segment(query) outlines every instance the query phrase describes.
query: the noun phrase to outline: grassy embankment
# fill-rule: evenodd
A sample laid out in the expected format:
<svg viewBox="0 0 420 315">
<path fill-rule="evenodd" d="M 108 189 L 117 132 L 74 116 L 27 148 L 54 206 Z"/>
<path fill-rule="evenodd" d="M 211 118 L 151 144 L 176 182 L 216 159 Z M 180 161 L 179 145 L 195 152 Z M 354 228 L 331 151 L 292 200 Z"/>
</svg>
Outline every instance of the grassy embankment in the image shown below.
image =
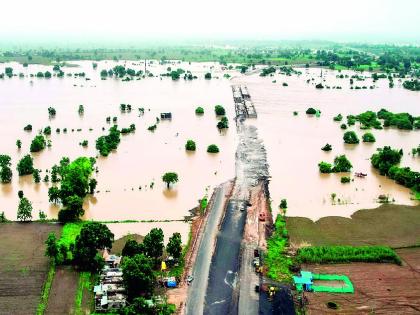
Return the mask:
<svg viewBox="0 0 420 315">
<path fill-rule="evenodd" d="M 48 301 L 51 288 L 55 273 L 55 265 L 51 264 L 51 265 L 48 272 L 47 277 L 43 286 L 41 297 L 41 299 L 39 303 L 37 308 L 36 315 L 40 315 L 44 314 L 48 304 Z"/>
<path fill-rule="evenodd" d="M 292 258 L 285 256 L 285 250 L 288 243 L 288 232 L 286 228 L 286 222 L 284 216 L 279 214 L 276 219 L 275 224 L 275 229 L 271 237 L 267 242 L 267 252 L 264 261 L 265 264 L 268 268 L 267 276 L 275 280 L 289 282 L 287 281 L 291 281 L 291 277 L 292 275 L 289 268 L 292 264 Z"/>
</svg>

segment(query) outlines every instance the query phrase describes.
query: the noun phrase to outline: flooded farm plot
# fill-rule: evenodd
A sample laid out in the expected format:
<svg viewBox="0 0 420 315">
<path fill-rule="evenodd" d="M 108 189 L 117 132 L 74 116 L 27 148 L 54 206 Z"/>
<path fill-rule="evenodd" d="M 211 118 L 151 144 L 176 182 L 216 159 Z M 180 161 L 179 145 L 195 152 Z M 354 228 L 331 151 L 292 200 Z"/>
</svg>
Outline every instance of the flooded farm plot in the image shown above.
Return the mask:
<svg viewBox="0 0 420 315">
<path fill-rule="evenodd" d="M 217 121 L 213 107 L 219 103 L 226 108 L 228 118 L 232 119 L 234 111 L 229 80 L 223 79 L 203 80 L 204 73 L 210 71 L 216 73 L 218 69 L 210 69 L 212 64 L 202 64 L 148 65 L 148 70 L 156 74 L 166 72 L 166 67 L 190 69 L 199 79 L 191 81 L 151 78 L 126 82 L 112 78 L 100 80 L 100 70 L 115 67 L 116 61 L 98 62 L 97 70 L 92 70 L 92 62 L 79 62 L 80 67 L 62 68 L 65 73 L 85 72 L 88 79 L 71 77 L 45 79 L 25 77 L 0 80 L 0 137 L 2 141 L 1 153 L 11 155 L 14 175 L 12 183 L 0 186 L 0 210 L 5 212 L 7 218 L 16 219 L 19 190 L 23 190 L 28 199 L 33 203 L 35 219 L 39 210 L 43 210 L 50 219 L 56 217 L 59 209 L 48 202 L 48 188 L 52 183 L 33 183 L 32 176 L 19 177 L 15 169 L 20 158 L 29 153 L 30 142 L 40 129 L 50 125 L 53 133 L 49 137 L 53 146 L 33 155 L 35 168 L 42 169 L 41 177 L 64 156 L 74 159 L 80 156 L 98 156 L 94 140 L 107 133 L 112 124 L 106 122 L 106 117 L 117 117 L 119 129 L 133 123 L 137 126 L 134 134 L 122 135 L 118 149 L 107 157 L 98 157 L 96 166 L 100 169 L 96 176 L 98 182 L 97 193 L 85 201 L 85 219 L 104 220 L 144 220 L 183 219 L 205 194 L 207 188 L 210 195 L 212 187 L 234 176 L 235 131 L 234 127 L 221 134 L 216 127 Z M 179 182 L 168 190 L 160 177 L 167 171 L 176 171 L 179 176 Z M 15 72 L 34 73 L 47 70 L 51 71 L 51 67 L 30 65 L 27 69 L 12 62 Z M 154 132 L 148 131 L 148 127 L 154 124 L 161 112 L 172 112 L 172 120 L 161 120 Z M 195 153 L 188 153 L 184 150 L 187 139 L 194 139 L 198 145 Z M 220 147 L 220 154 L 210 154 L 206 152 L 207 146 L 214 143 Z M 120 103 L 132 104 L 132 112 L 120 113 Z M 144 70 L 144 63 L 126 62 L 127 67 Z M 49 119 L 47 108 L 52 106 L 58 111 L 55 118 Z M 205 115 L 199 116 L 194 113 L 196 106 L 203 106 Z M 33 124 L 33 132 L 25 132 L 22 128 L 28 124 Z M 22 149 L 18 150 L 15 144 L 17 139 L 22 140 Z M 84 104 L 84 115 L 79 115 L 78 106 Z M 84 148 L 78 143 L 88 140 L 88 147 Z M 142 116 L 137 109 L 142 107 L 146 110 Z M 56 134 L 56 128 L 60 128 L 61 132 Z M 63 128 L 67 128 L 67 133 L 63 133 Z"/>
<path fill-rule="evenodd" d="M 344 132 L 340 127 L 341 123 L 333 121 L 333 117 L 340 113 L 345 117 L 350 114 L 356 115 L 368 110 L 377 111 L 383 108 L 393 112 L 407 112 L 415 116 L 420 116 L 420 94 L 403 89 L 398 81 L 393 89 L 388 88 L 388 80 L 378 80 L 375 89 L 350 90 L 349 79 L 337 79 L 338 71 L 323 70 L 324 84 L 332 86 L 340 85 L 343 89 L 316 89 L 315 84 L 321 82 L 320 69 L 299 69 L 303 74 L 289 76 L 277 74 L 273 77 L 261 77 L 257 74 L 234 79 L 234 83 L 246 83 L 258 113 L 258 118 L 248 123 L 257 125 L 259 135 L 266 147 L 271 178 L 270 191 L 273 202 L 273 208 L 277 207 L 282 197 L 288 200 L 288 216 L 302 216 L 315 220 L 325 216 L 349 216 L 358 209 L 374 208 L 378 206 L 377 198 L 381 194 L 387 195 L 398 204 L 415 205 L 416 201 L 411 200 L 410 190 L 383 176 L 371 167 L 370 158 L 377 148 L 389 145 L 394 148 L 403 149 L 404 153 L 401 165 L 409 166 L 415 170 L 420 170 L 420 158 L 411 156 L 411 149 L 420 145 L 420 131 L 404 131 L 391 128 L 382 130 L 370 130 L 376 138 L 376 143 L 351 145 L 344 144 L 342 137 Z M 319 174 L 318 164 L 321 160 L 332 163 L 334 157 L 345 153 L 353 165 L 353 172 L 363 172 L 369 175 L 363 179 L 351 176 L 355 180 L 349 184 L 340 184 L 340 178 L 346 173 L 330 174 Z M 305 115 L 305 110 L 310 107 L 321 109 L 321 117 Z M 346 130 L 354 130 L 360 138 L 367 130 L 360 130 L 357 124 Z M 355 81 L 354 85 L 373 85 L 371 78 L 364 81 Z M 332 144 L 333 150 L 326 153 L 320 149 L 327 143 Z M 343 74 L 355 74 L 352 72 L 343 70 Z M 332 193 L 336 193 L 335 202 L 331 198 Z M 297 116 L 292 115 L 294 111 L 298 112 Z M 285 81 L 289 86 L 282 86 Z"/>
</svg>

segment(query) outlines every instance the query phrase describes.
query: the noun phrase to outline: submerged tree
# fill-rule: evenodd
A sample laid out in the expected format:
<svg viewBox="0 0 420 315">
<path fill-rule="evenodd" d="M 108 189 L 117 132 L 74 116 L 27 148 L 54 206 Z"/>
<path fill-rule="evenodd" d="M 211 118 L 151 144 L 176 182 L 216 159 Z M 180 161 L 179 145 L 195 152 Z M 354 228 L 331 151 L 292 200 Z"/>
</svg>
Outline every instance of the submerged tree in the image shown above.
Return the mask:
<svg viewBox="0 0 420 315">
<path fill-rule="evenodd" d="M 185 149 L 188 151 L 195 151 L 196 149 L 196 143 L 192 140 L 187 140 L 186 144 L 185 145 Z"/>
<path fill-rule="evenodd" d="M 169 190 L 171 182 L 173 184 L 177 182 L 178 182 L 178 174 L 174 172 L 166 172 L 162 177 L 162 181 L 166 183 L 167 185 L 167 187 Z"/>
<path fill-rule="evenodd" d="M 11 165 L 11 157 L 7 155 L 0 155 L 0 181 L 3 183 L 10 183 L 12 179 L 12 171 L 10 167 Z"/>
<path fill-rule="evenodd" d="M 42 150 L 46 147 L 46 141 L 44 136 L 42 135 L 37 135 L 32 141 L 30 147 L 30 151 L 33 152 L 38 152 Z"/>
<path fill-rule="evenodd" d="M 19 176 L 28 175 L 32 174 L 34 170 L 33 163 L 33 159 L 30 155 L 26 155 L 18 162 L 17 167 L 17 169 Z"/>
</svg>

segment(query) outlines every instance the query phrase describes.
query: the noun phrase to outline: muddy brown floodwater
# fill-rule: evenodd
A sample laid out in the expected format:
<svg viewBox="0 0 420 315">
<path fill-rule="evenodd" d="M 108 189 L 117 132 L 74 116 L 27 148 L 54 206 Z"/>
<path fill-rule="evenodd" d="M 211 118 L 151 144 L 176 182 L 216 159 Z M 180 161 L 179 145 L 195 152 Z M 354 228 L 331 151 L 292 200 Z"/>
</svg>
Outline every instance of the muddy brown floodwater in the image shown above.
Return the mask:
<svg viewBox="0 0 420 315">
<path fill-rule="evenodd" d="M 350 90 L 349 79 L 336 79 L 337 71 L 323 70 L 324 85 L 340 85 L 343 89 L 316 89 L 314 85 L 320 81 L 320 69 L 298 69 L 303 73 L 299 76 L 289 76 L 277 74 L 273 77 L 262 78 L 257 75 L 235 78 L 233 82 L 246 84 L 254 102 L 259 117 L 254 121 L 249 120 L 249 124 L 255 124 L 258 128 L 258 132 L 266 147 L 271 179 L 269 188 L 273 202 L 272 207 L 276 208 L 283 197 L 288 201 L 288 215 L 308 217 L 315 220 L 325 216 L 349 216 L 358 209 L 378 207 L 377 198 L 380 194 L 386 194 L 398 204 L 412 205 L 418 203 L 411 199 L 410 190 L 379 174 L 371 166 L 369 159 L 378 147 L 389 145 L 395 148 L 402 148 L 405 154 L 400 165 L 409 166 L 418 171 L 420 170 L 420 157 L 411 157 L 411 149 L 420 145 L 420 131 L 403 131 L 395 129 L 371 130 L 377 141 L 372 144 L 345 145 L 342 138 L 344 131 L 340 129 L 340 123 L 333 121 L 333 117 L 340 113 L 344 116 L 344 123 L 348 114 L 356 115 L 367 110 L 379 111 L 382 107 L 394 112 L 407 112 L 416 116 L 420 116 L 420 93 L 404 90 L 397 80 L 393 89 L 388 89 L 388 80 L 380 80 L 375 84 L 377 88 L 364 90 Z M 340 177 L 346 174 L 320 174 L 317 166 L 320 161 L 333 162 L 334 156 L 345 154 L 352 163 L 354 172 L 365 172 L 369 175 L 364 179 L 356 178 L 349 184 L 340 184 Z M 322 110 L 321 118 L 310 117 L 304 113 L 309 106 Z M 347 130 L 354 130 L 360 138 L 366 131 L 360 130 L 357 124 Z M 359 82 L 355 80 L 355 86 L 372 85 L 371 79 Z M 329 142 L 334 150 L 325 153 L 320 148 Z M 331 199 L 331 193 L 337 193 L 335 205 Z M 305 80 L 315 78 L 313 82 L 308 84 Z M 352 71 L 344 71 L 341 73 L 352 75 Z M 282 82 L 288 82 L 288 87 L 282 86 Z M 298 111 L 298 116 L 293 116 L 293 111 Z"/>
<path fill-rule="evenodd" d="M 174 68 L 191 69 L 200 79 L 192 81 L 173 81 L 169 78 L 149 78 L 137 81 L 124 82 L 110 78 L 106 80 L 100 80 L 100 70 L 112 68 L 116 63 L 112 61 L 99 62 L 97 70 L 92 70 L 92 62 L 77 62 L 81 67 L 63 68 L 66 73 L 85 72 L 89 80 L 71 77 L 44 79 L 25 77 L 0 80 L 0 133 L 1 145 L 0 154 L 9 154 L 12 158 L 13 180 L 11 184 L 0 185 L 0 211 L 5 211 L 6 217 L 15 221 L 18 202 L 17 190 L 22 190 L 33 204 L 34 218 L 38 218 L 38 211 L 43 210 L 50 219 L 57 216 L 58 208 L 49 203 L 47 193 L 51 183 L 34 184 L 31 176 L 19 177 L 16 170 L 16 164 L 21 157 L 29 153 L 30 142 L 40 129 L 50 124 L 52 129 L 51 140 L 53 146 L 33 155 L 35 167 L 43 170 L 41 177 L 65 155 L 72 159 L 82 156 L 96 156 L 95 139 L 107 132 L 111 125 L 106 123 L 106 116 L 118 116 L 118 127 L 127 127 L 133 122 L 136 126 L 136 133 L 123 136 L 117 151 L 104 158 L 100 156 L 96 162 L 100 172 L 96 175 L 98 182 L 97 193 L 85 201 L 85 219 L 104 220 L 164 220 L 183 219 L 205 194 L 208 186 L 210 196 L 212 187 L 234 177 L 235 131 L 234 127 L 221 134 L 216 126 L 218 120 L 213 110 L 216 103 L 225 106 L 229 120 L 234 114 L 230 85 L 227 79 L 203 80 L 204 73 L 210 71 L 211 64 L 182 64 L 168 65 Z M 122 235 L 126 232 L 145 234 L 149 228 L 159 225 L 138 223 L 111 226 L 115 234 Z M 160 177 L 167 171 L 176 171 L 179 175 L 179 182 L 168 190 Z M 13 62 L 14 73 L 22 72 L 26 74 L 47 70 L 52 71 L 52 67 L 30 65 L 27 69 Z M 160 223 L 165 226 L 169 233 L 178 230 L 186 237 L 189 224 L 181 222 Z M 172 121 L 161 121 L 154 132 L 147 131 L 147 127 L 155 123 L 155 119 L 162 112 L 172 112 Z M 197 152 L 187 154 L 184 145 L 189 138 L 197 142 Z M 206 152 L 207 146 L 214 143 L 220 147 L 220 154 L 210 154 Z M 119 103 L 132 104 L 132 113 L 120 113 Z M 148 69 L 154 73 L 165 72 L 167 66 L 149 65 Z M 49 119 L 47 109 L 50 105 L 57 109 L 56 118 Z M 145 68 L 142 64 L 127 62 L 127 66 L 137 70 Z M 198 105 L 205 109 L 205 115 L 195 116 L 195 110 Z M 23 132 L 23 127 L 29 123 L 33 125 L 33 132 Z M 78 105 L 83 103 L 85 111 L 82 117 L 78 114 Z M 89 141 L 89 148 L 83 148 L 78 143 L 85 139 Z M 20 138 L 23 144 L 21 150 L 16 149 L 15 141 Z M 67 134 L 55 132 L 56 128 L 68 128 Z M 145 114 L 139 118 L 138 107 L 145 107 Z"/>
<path fill-rule="evenodd" d="M 100 70 L 114 67 L 118 62 L 103 60 L 94 71 L 90 61 L 73 62 L 80 66 L 63 68 L 65 73 L 85 72 L 90 80 L 74 77 L 40 79 L 27 76 L 0 79 L 0 154 L 9 154 L 12 158 L 14 175 L 12 184 L 0 185 L 0 211 L 4 211 L 8 219 L 15 219 L 18 202 L 17 190 L 23 190 L 34 206 L 34 218 L 38 217 L 38 210 L 43 210 L 50 219 L 57 216 L 58 208 L 48 202 L 47 192 L 52 183 L 34 184 L 30 176 L 19 177 L 15 170 L 17 161 L 29 151 L 29 144 L 38 131 L 48 125 L 52 126 L 52 147 L 34 155 L 35 167 L 43 170 L 42 175 L 63 157 L 96 156 L 95 139 L 105 134 L 111 125 L 105 122 L 107 116 L 118 116 L 118 127 L 127 127 L 133 122 L 136 126 L 136 133 L 123 136 L 117 151 L 105 158 L 99 157 L 96 163 L 99 169 L 97 193 L 85 201 L 86 219 L 103 220 L 170 220 L 183 218 L 212 187 L 234 177 L 237 140 L 233 121 L 234 109 L 230 84 L 247 83 L 259 117 L 249 123 L 255 125 L 266 149 L 271 178 L 270 189 L 274 207 L 283 198 L 287 198 L 289 206 L 288 215 L 308 217 L 314 219 L 331 215 L 348 216 L 358 209 L 376 207 L 378 194 L 387 194 L 399 204 L 413 204 L 409 190 L 378 174 L 370 165 L 369 158 L 378 146 L 390 145 L 405 150 L 402 164 L 420 170 L 420 159 L 407 154 L 420 142 L 419 131 L 372 130 L 378 142 L 372 144 L 344 145 L 342 139 L 343 130 L 331 119 L 340 112 L 344 116 L 371 109 L 376 111 L 383 107 L 393 111 L 420 115 L 420 94 L 403 89 L 397 80 L 394 88 L 389 90 L 387 80 L 380 80 L 373 90 L 349 90 L 349 79 L 335 79 L 338 72 L 323 70 L 325 84 L 343 86 L 342 90 L 329 89 L 317 90 L 314 86 L 320 79 L 320 69 L 301 69 L 303 75 L 263 77 L 257 75 L 237 76 L 232 80 L 225 79 L 219 65 L 211 63 L 175 63 L 168 66 L 190 70 L 200 79 L 192 81 L 150 78 L 125 82 L 111 78 L 100 80 Z M 340 183 L 340 174 L 319 175 L 317 164 L 322 160 L 332 162 L 335 156 L 344 153 L 349 157 L 356 171 L 368 172 L 368 176 L 345 185 Z M 215 104 L 222 104 L 226 108 L 231 128 L 222 134 L 216 129 Z M 51 66 L 30 65 L 27 69 L 14 62 L 0 67 L 13 66 L 15 74 L 21 72 L 26 75 L 40 71 L 52 70 Z M 169 191 L 160 179 L 166 170 L 179 173 L 180 181 Z M 146 130 L 162 112 L 173 112 L 172 121 L 161 121 L 154 132 Z M 143 233 L 144 227 L 134 225 L 129 227 L 112 226 L 119 236 L 126 231 Z M 197 152 L 185 153 L 184 144 L 189 138 L 197 141 Z M 155 74 L 166 72 L 168 65 L 148 64 L 148 69 Z M 321 118 L 309 117 L 304 112 L 309 107 L 319 108 L 322 112 Z M 216 143 L 222 152 L 215 155 L 206 153 L 207 145 Z M 136 70 L 144 69 L 143 62 L 119 62 Z M 120 113 L 119 103 L 127 103 L 133 106 L 132 113 Z M 50 105 L 57 109 L 56 118 L 49 119 L 47 109 Z M 327 142 L 333 145 L 333 151 L 327 153 L 319 149 Z M 203 80 L 204 73 L 209 71 L 221 79 Z M 188 231 L 188 223 L 174 222 L 169 226 L 182 226 L 181 230 Z M 204 116 L 196 116 L 194 110 L 199 105 L 205 109 Z M 78 114 L 78 105 L 83 103 L 85 110 L 83 117 Z M 33 132 L 23 132 L 24 125 L 33 124 Z M 331 193 L 336 193 L 340 203 L 332 204 Z M 22 150 L 17 150 L 15 143 L 18 138 L 23 142 Z M 54 132 L 56 128 L 68 128 L 67 134 Z M 138 107 L 145 107 L 145 115 L 138 117 Z M 78 144 L 85 139 L 90 143 L 86 149 Z M 368 83 L 355 81 L 355 85 L 372 85 L 369 78 Z M 351 127 L 361 136 L 363 132 L 356 127 Z M 306 80 L 313 77 L 317 79 L 308 84 Z M 295 110 L 299 112 L 299 116 L 292 116 Z M 287 81 L 287 88 L 281 85 Z"/>
</svg>

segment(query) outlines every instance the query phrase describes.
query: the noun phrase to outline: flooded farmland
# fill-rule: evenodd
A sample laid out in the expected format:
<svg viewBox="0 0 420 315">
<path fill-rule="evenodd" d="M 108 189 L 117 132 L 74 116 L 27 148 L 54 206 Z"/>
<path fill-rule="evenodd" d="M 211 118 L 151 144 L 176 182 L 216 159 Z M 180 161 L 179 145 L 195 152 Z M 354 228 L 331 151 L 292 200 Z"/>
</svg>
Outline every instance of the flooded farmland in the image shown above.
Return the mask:
<svg viewBox="0 0 420 315">
<path fill-rule="evenodd" d="M 106 122 L 106 117 L 117 117 L 119 128 L 136 124 L 135 134 L 123 135 L 117 151 L 97 160 L 97 193 L 85 201 L 85 219 L 108 221 L 119 220 L 178 220 L 183 218 L 212 187 L 233 177 L 235 169 L 236 133 L 234 126 L 234 109 L 230 84 L 243 82 L 248 86 L 259 117 L 250 123 L 256 125 L 267 150 L 271 178 L 270 189 L 274 207 L 284 197 L 289 205 L 288 215 L 308 217 L 314 219 L 329 215 L 348 216 L 358 209 L 376 207 L 378 194 L 387 194 L 399 204 L 413 204 L 409 190 L 378 174 L 370 165 L 369 158 L 376 149 L 385 145 L 403 149 L 405 153 L 401 164 L 420 170 L 420 159 L 407 154 L 420 143 L 419 131 L 372 130 L 378 142 L 372 144 L 344 145 L 340 125 L 331 119 L 340 112 L 344 116 L 382 108 L 397 112 L 405 111 L 420 116 L 420 94 L 402 89 L 397 81 L 395 88 L 389 89 L 387 80 L 378 81 L 374 90 L 349 90 L 349 79 L 336 79 L 337 72 L 323 70 L 326 84 L 341 85 L 343 89 L 315 89 L 314 85 L 320 80 L 320 69 L 303 70 L 301 75 L 286 76 L 277 74 L 273 77 L 261 77 L 256 74 L 243 76 L 236 73 L 233 80 L 225 79 L 219 65 L 208 63 L 187 63 L 168 65 L 148 64 L 148 70 L 155 74 L 165 73 L 168 66 L 192 71 L 199 79 L 191 81 L 155 77 L 125 82 L 111 78 L 100 80 L 100 71 L 117 65 L 114 61 L 99 62 L 96 71 L 92 67 L 92 62 L 75 62 L 79 67 L 62 68 L 65 73 L 85 72 L 87 78 L 70 77 L 45 79 L 22 77 L 6 78 L 0 81 L 0 122 L 1 154 L 8 154 L 12 157 L 13 183 L 0 186 L 0 211 L 5 211 L 6 218 L 15 219 L 18 202 L 18 191 L 22 189 L 33 205 L 35 219 L 40 209 L 50 218 L 56 217 L 59 208 L 48 202 L 48 188 L 52 183 L 34 184 L 31 176 L 19 177 L 15 170 L 17 161 L 29 152 L 29 145 L 38 130 L 51 125 L 51 147 L 33 155 L 35 167 L 43 170 L 41 176 L 65 155 L 72 159 L 81 156 L 98 156 L 94 141 L 113 125 Z M 321 160 L 331 162 L 338 154 L 346 154 L 352 163 L 354 171 L 366 172 L 368 176 L 346 185 L 340 183 L 340 174 L 320 174 L 317 165 Z M 213 111 L 216 104 L 221 104 L 226 108 L 231 127 L 221 134 L 216 127 L 217 119 Z M 117 235 L 122 235 L 126 232 L 142 233 L 144 229 L 140 222 L 111 226 Z M 52 67 L 30 65 L 26 68 L 12 62 L 15 73 L 29 74 L 48 70 Z M 180 181 L 168 190 L 160 178 L 167 170 L 179 173 Z M 154 132 L 146 130 L 162 112 L 172 112 L 173 120 L 160 122 Z M 186 153 L 184 146 L 188 138 L 197 141 L 197 152 Z M 322 112 L 321 117 L 308 117 L 304 111 L 309 107 L 319 108 Z M 220 153 L 215 155 L 206 153 L 207 146 L 213 143 L 219 145 Z M 167 230 L 172 231 L 174 226 L 182 226 L 183 236 L 187 234 L 188 224 L 174 221 Z M 119 103 L 132 104 L 132 112 L 120 113 Z M 136 70 L 145 68 L 143 63 L 126 61 L 126 65 Z M 209 70 L 220 79 L 204 80 L 202 75 Z M 57 111 L 56 118 L 49 119 L 47 109 L 52 105 Z M 327 142 L 333 145 L 331 153 L 319 150 Z M 194 111 L 197 106 L 202 106 L 206 113 L 198 117 Z M 22 127 L 32 123 L 34 130 L 28 133 Z M 68 128 L 67 133 L 55 133 L 56 128 Z M 15 144 L 17 139 L 22 140 L 22 149 L 18 150 Z M 81 117 L 78 113 L 80 103 L 86 109 Z M 86 149 L 78 144 L 87 139 L 89 144 Z M 360 136 L 364 133 L 355 126 L 351 128 Z M 331 201 L 331 193 L 337 194 L 336 203 Z M 139 115 L 139 107 L 145 108 L 144 115 Z M 312 83 L 305 82 L 312 77 L 316 78 Z M 287 88 L 281 85 L 287 81 Z M 293 111 L 300 113 L 293 117 Z"/>
<path fill-rule="evenodd" d="M 17 190 L 22 190 L 33 204 L 35 218 L 41 209 L 51 218 L 57 217 L 58 208 L 48 202 L 48 188 L 51 184 L 44 183 L 34 184 L 31 176 L 19 177 L 15 170 L 17 161 L 29 151 L 30 142 L 39 130 L 48 125 L 52 127 L 52 147 L 33 155 L 35 167 L 43 170 L 41 177 L 65 155 L 72 159 L 81 156 L 98 156 L 94 141 L 100 136 L 106 134 L 111 125 L 105 121 L 107 116 L 118 116 L 118 127 L 127 127 L 133 123 L 137 126 L 134 134 L 123 135 L 118 149 L 107 157 L 99 157 L 96 164 L 99 170 L 96 176 L 98 181 L 97 192 L 94 197 L 86 198 L 85 207 L 85 219 L 104 220 L 164 220 L 183 219 L 206 193 L 210 194 L 213 186 L 234 177 L 235 128 L 221 134 L 216 127 L 217 121 L 214 111 L 215 104 L 224 104 L 229 118 L 233 117 L 231 90 L 227 80 L 200 80 L 175 82 L 168 78 L 149 78 L 138 81 L 125 82 L 111 78 L 100 80 L 99 70 L 112 68 L 116 62 L 100 62 L 97 70 L 92 70 L 92 62 L 80 62 L 80 68 L 62 68 L 66 72 L 85 72 L 89 80 L 72 77 L 44 79 L 16 77 L 0 81 L 0 136 L 2 140 L 1 152 L 12 156 L 13 180 L 11 184 L 1 185 L 0 194 L 0 209 L 5 212 L 7 218 L 15 219 L 18 202 Z M 168 191 L 160 177 L 167 171 L 176 171 L 179 175 L 180 181 Z M 154 132 L 148 131 L 148 127 L 154 124 L 161 112 L 172 112 L 172 120 L 161 121 Z M 22 69 L 16 64 L 12 64 L 16 72 L 34 73 L 52 68 L 37 65 Z M 197 152 L 187 154 L 184 145 L 189 138 L 197 142 Z M 193 72 L 201 77 L 209 70 L 210 64 L 197 64 Z M 206 152 L 207 146 L 214 143 L 220 147 L 220 154 L 210 154 Z M 132 113 L 120 113 L 120 103 L 132 104 Z M 149 65 L 148 71 L 166 72 L 167 64 L 163 67 Z M 56 118 L 49 119 L 47 109 L 51 105 L 57 110 Z M 205 115 L 197 116 L 194 109 L 201 105 L 205 111 Z M 33 131 L 28 133 L 22 130 L 28 124 L 33 124 Z M 68 128 L 68 133 L 55 133 L 56 128 Z M 82 103 L 85 109 L 82 117 L 78 113 L 78 107 Z M 22 140 L 22 149 L 18 150 L 15 143 L 18 138 Z M 86 149 L 78 144 L 85 139 L 89 144 Z M 144 65 L 135 66 L 126 62 L 132 68 L 143 69 Z M 145 108 L 144 115 L 139 115 L 139 107 Z M 189 64 L 177 65 L 177 67 L 187 68 Z"/>
<path fill-rule="evenodd" d="M 357 86 L 376 84 L 376 89 L 350 90 L 349 79 L 336 79 L 338 72 L 323 69 L 323 79 L 320 78 L 321 69 L 298 69 L 303 73 L 299 76 L 289 76 L 277 74 L 273 77 L 262 78 L 256 75 L 234 79 L 246 84 L 257 109 L 258 117 L 253 123 L 258 127 L 258 132 L 266 147 L 271 178 L 270 192 L 273 203 L 273 208 L 278 206 L 280 199 L 286 198 L 288 202 L 288 215 L 308 217 L 315 220 L 325 216 L 349 216 L 358 209 L 378 207 L 377 197 L 381 194 L 387 195 L 398 204 L 414 205 L 418 203 L 411 198 L 410 190 L 383 176 L 371 167 L 370 158 L 377 148 L 389 145 L 394 148 L 403 148 L 404 155 L 400 165 L 409 166 L 418 171 L 420 167 L 420 158 L 411 156 L 411 149 L 420 145 L 420 131 L 405 131 L 392 128 L 381 130 L 370 130 L 376 138 L 376 143 L 362 143 L 355 145 L 344 144 L 342 137 L 344 132 L 340 127 L 341 122 L 334 122 L 333 117 L 340 113 L 345 117 L 350 114 L 356 115 L 368 110 L 378 111 L 382 108 L 395 112 L 407 112 L 415 116 L 420 116 L 420 93 L 404 90 L 398 81 L 393 89 L 388 88 L 388 80 L 380 80 L 373 84 L 370 78 L 353 84 Z M 356 178 L 349 184 L 340 184 L 340 177 L 344 174 L 320 174 L 317 166 L 320 161 L 332 162 L 335 156 L 345 154 L 353 164 L 353 172 L 363 172 L 369 175 L 365 178 Z M 320 117 L 304 114 L 308 107 L 318 108 L 322 112 Z M 342 86 L 342 89 L 316 89 L 314 85 L 320 82 L 330 86 Z M 347 130 L 354 130 L 360 138 L 367 130 L 360 130 L 357 124 Z M 327 143 L 332 144 L 333 151 L 325 152 L 320 149 Z M 343 74 L 354 74 L 354 72 L 342 71 Z M 332 193 L 336 194 L 335 202 L 331 198 Z M 289 86 L 281 86 L 285 81 Z M 292 115 L 294 111 L 298 112 L 297 116 Z"/>
</svg>

